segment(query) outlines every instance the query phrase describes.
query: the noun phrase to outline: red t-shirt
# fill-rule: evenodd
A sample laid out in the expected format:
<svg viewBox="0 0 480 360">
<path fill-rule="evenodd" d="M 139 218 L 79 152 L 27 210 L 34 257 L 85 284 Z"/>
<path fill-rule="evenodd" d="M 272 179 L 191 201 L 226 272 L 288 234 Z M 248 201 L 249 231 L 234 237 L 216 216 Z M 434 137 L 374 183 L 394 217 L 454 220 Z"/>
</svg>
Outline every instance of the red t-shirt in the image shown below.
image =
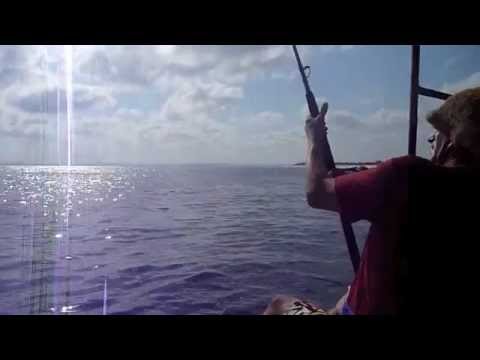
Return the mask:
<svg viewBox="0 0 480 360">
<path fill-rule="evenodd" d="M 432 164 L 424 159 L 412 157 L 402 157 L 386 161 L 375 168 L 340 176 L 335 179 L 335 188 L 340 211 L 347 221 L 354 222 L 361 220 L 367 220 L 371 222 L 371 227 L 364 247 L 358 272 L 351 286 L 347 302 L 354 314 L 393 314 L 398 312 L 399 298 L 398 278 L 403 261 L 400 250 L 401 240 L 404 233 L 403 228 L 407 220 L 408 178 L 408 170 L 414 162 L 424 165 Z"/>
<path fill-rule="evenodd" d="M 389 160 L 372 169 L 336 177 L 335 186 L 340 210 L 347 221 L 369 220 L 371 227 L 362 254 L 359 270 L 351 286 L 347 302 L 354 314 L 396 314 L 400 312 L 410 313 L 417 310 L 426 315 L 424 307 L 428 304 L 428 313 L 436 314 L 445 312 L 445 309 L 465 309 L 470 297 L 466 296 L 479 279 L 476 271 L 480 253 L 477 249 L 480 199 L 480 167 L 448 167 L 434 165 L 426 159 L 406 156 Z M 415 307 L 410 307 L 410 292 L 414 297 Z M 410 268 L 415 268 L 415 277 L 406 273 Z M 410 266 L 412 256 L 419 260 Z"/>
</svg>

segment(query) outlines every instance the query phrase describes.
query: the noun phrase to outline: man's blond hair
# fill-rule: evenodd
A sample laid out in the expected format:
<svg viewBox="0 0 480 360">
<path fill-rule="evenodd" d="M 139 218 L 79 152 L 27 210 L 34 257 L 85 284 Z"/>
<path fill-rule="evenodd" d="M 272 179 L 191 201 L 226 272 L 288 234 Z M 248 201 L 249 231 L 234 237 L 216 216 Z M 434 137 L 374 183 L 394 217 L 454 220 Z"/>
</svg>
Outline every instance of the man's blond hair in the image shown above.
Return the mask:
<svg viewBox="0 0 480 360">
<path fill-rule="evenodd" d="M 475 159 L 480 160 L 480 87 L 461 91 L 447 99 L 443 105 L 428 116 L 427 121 L 436 129 L 443 134 L 449 137 L 454 145 L 465 150 L 475 157 Z"/>
</svg>

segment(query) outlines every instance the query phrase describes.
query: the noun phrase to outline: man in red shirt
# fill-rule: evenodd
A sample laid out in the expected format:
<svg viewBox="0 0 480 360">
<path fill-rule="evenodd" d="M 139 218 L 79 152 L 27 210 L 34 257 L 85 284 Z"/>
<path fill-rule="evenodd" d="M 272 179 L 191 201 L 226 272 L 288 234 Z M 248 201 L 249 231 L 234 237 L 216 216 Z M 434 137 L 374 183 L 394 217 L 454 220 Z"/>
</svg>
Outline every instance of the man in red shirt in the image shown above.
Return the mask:
<svg viewBox="0 0 480 360">
<path fill-rule="evenodd" d="M 412 296 L 410 269 L 410 255 L 417 253 L 438 262 L 432 267 L 427 267 L 426 276 L 416 276 L 424 291 L 417 292 L 418 303 L 425 305 L 425 301 L 440 306 L 453 307 L 456 295 L 454 290 L 473 270 L 465 265 L 465 271 L 456 272 L 457 266 L 447 271 L 450 259 L 457 256 L 472 264 L 477 258 L 467 259 L 473 252 L 461 251 L 451 243 L 463 243 L 472 236 L 468 229 L 475 230 L 473 225 L 479 222 L 464 202 L 479 206 L 480 198 L 478 189 L 480 185 L 480 87 L 463 91 L 451 97 L 438 109 L 429 115 L 427 121 L 438 131 L 431 139 L 433 154 L 431 161 L 418 157 L 406 156 L 387 160 L 375 168 L 352 173 L 329 174 L 323 161 L 322 142 L 326 137 L 325 114 L 306 121 L 307 149 L 307 201 L 312 208 L 341 212 L 346 220 L 353 223 L 360 220 L 369 220 L 371 226 L 362 254 L 359 270 L 347 293 L 332 310 L 326 312 L 302 300 L 286 296 L 276 297 L 266 310 L 265 314 L 355 314 L 362 315 L 407 313 Z"/>
</svg>

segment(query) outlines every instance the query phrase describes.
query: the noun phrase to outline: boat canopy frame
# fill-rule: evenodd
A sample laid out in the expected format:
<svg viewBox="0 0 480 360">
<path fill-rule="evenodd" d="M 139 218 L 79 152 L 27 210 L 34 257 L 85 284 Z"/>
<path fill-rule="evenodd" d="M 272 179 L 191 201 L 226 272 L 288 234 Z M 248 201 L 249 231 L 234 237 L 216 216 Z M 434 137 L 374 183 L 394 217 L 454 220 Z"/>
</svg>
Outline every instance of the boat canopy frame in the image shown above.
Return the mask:
<svg viewBox="0 0 480 360">
<path fill-rule="evenodd" d="M 437 99 L 444 100 L 448 99 L 451 95 L 437 90 L 426 88 L 420 85 L 419 77 L 420 67 L 420 45 L 412 45 L 411 54 L 411 78 L 410 101 L 409 128 L 409 133 L 408 154 L 414 156 L 416 155 L 417 143 L 418 117 L 418 100 L 420 95 Z"/>
</svg>

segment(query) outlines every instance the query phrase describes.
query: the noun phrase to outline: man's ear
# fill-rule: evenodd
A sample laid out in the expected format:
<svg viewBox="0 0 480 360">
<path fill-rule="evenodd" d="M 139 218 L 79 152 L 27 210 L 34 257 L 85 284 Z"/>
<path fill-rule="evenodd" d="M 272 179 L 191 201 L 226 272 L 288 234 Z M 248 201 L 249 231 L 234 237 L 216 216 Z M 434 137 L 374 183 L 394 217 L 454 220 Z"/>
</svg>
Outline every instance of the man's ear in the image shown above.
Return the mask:
<svg viewBox="0 0 480 360">
<path fill-rule="evenodd" d="M 440 165 L 443 165 L 444 163 L 447 159 L 448 152 L 450 151 L 453 144 L 448 137 L 442 134 L 439 134 L 437 141 L 434 158 L 435 162 Z"/>
</svg>

